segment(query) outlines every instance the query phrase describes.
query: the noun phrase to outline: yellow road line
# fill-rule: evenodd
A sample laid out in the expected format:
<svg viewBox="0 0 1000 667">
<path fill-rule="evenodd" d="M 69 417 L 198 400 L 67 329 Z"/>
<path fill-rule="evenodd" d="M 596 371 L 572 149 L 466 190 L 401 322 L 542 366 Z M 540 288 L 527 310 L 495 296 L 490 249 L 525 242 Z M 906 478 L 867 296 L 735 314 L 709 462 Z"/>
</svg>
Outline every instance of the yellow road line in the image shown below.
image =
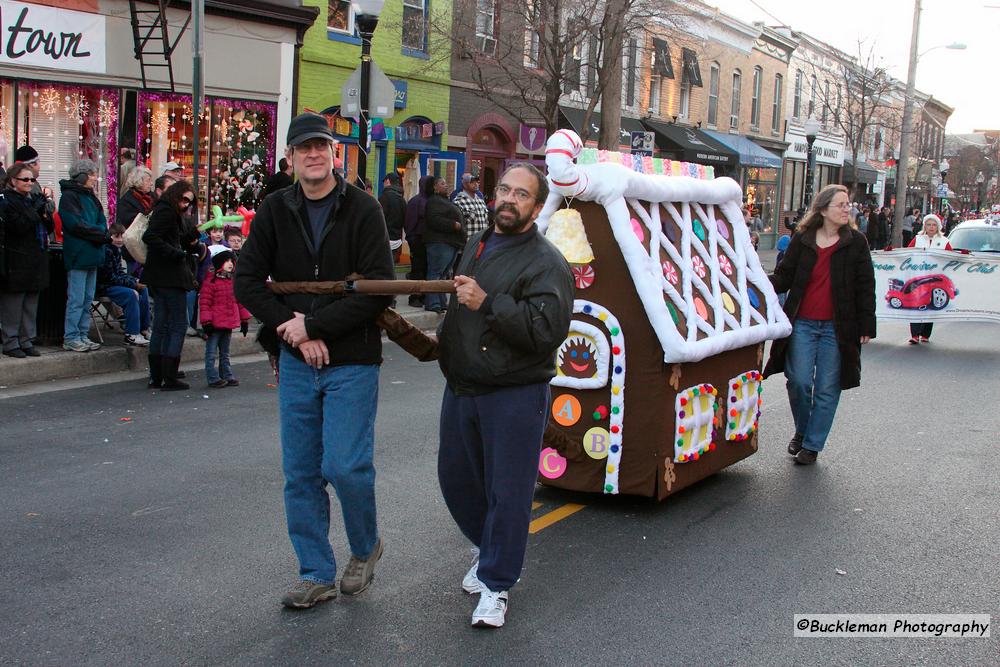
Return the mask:
<svg viewBox="0 0 1000 667">
<path fill-rule="evenodd" d="M 535 534 L 557 522 L 570 516 L 583 509 L 586 506 L 573 503 L 568 503 L 549 512 L 533 520 L 529 526 L 529 534 Z"/>
<path fill-rule="evenodd" d="M 532 509 L 533 511 L 538 509 L 543 506 L 541 502 L 534 501 L 532 504 Z"/>
</svg>

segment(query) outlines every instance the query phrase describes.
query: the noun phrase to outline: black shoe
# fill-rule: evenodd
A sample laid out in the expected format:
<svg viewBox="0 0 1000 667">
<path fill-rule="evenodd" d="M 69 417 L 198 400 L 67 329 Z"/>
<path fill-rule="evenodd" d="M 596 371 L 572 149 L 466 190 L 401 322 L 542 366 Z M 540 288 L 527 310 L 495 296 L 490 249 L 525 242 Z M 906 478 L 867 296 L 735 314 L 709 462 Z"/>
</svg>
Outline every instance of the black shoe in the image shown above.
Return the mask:
<svg viewBox="0 0 1000 667">
<path fill-rule="evenodd" d="M 423 298 L 419 297 L 412 296 L 408 298 L 408 306 L 415 307 L 419 308 L 424 306 L 424 302 Z"/>
<path fill-rule="evenodd" d="M 149 380 L 147 388 L 152 389 L 159 389 L 162 385 L 162 357 L 159 355 L 148 354 L 149 374 Z"/>
<path fill-rule="evenodd" d="M 816 451 L 803 448 L 795 455 L 794 461 L 796 464 L 807 465 L 811 465 L 816 463 L 818 455 Z"/>
<path fill-rule="evenodd" d="M 225 388 L 227 385 L 227 381 L 222 379 L 212 382 L 208 383 L 208 387 L 213 388 Z"/>
<path fill-rule="evenodd" d="M 177 370 L 176 377 L 176 378 L 180 379 L 184 379 L 187 377 L 186 376 L 185 372 L 181 370 Z"/>
<path fill-rule="evenodd" d="M 226 386 L 233 387 L 239 386 L 239 382 L 236 378 L 232 378 L 225 381 L 226 382 Z"/>
<path fill-rule="evenodd" d="M 34 346 L 27 348 L 21 348 L 25 355 L 32 357 L 40 357 L 41 353 Z"/>
<path fill-rule="evenodd" d="M 15 348 L 10 350 L 4 350 L 3 354 L 14 358 L 23 359 L 28 355 L 24 351 L 19 348 Z"/>
<path fill-rule="evenodd" d="M 791 440 L 788 445 L 787 451 L 790 455 L 795 456 L 802 450 L 803 446 L 803 441 L 804 437 L 802 434 L 796 433 Z"/>
<path fill-rule="evenodd" d="M 178 368 L 180 361 L 180 357 L 169 357 L 163 356 L 161 359 L 161 369 L 163 381 L 162 390 L 167 391 L 173 391 L 186 390 L 190 389 L 190 385 L 180 381 L 177 377 Z"/>
</svg>

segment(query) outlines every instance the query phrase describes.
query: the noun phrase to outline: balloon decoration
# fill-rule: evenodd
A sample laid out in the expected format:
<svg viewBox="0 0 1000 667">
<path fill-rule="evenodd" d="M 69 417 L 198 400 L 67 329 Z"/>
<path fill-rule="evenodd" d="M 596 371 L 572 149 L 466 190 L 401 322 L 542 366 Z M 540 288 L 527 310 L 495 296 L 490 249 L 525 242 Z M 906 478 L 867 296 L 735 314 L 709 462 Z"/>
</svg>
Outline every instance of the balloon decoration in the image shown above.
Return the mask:
<svg viewBox="0 0 1000 667">
<path fill-rule="evenodd" d="M 236 212 L 243 220 L 241 228 L 241 233 L 246 238 L 249 234 L 251 225 L 255 215 L 255 210 L 247 210 L 244 206 L 240 206 Z"/>
<path fill-rule="evenodd" d="M 213 228 L 224 229 L 228 225 L 225 223 L 238 223 L 240 226 L 246 224 L 244 215 L 231 215 L 223 216 L 221 208 L 217 205 L 213 205 L 211 209 L 212 213 L 212 218 L 197 227 L 199 231 L 207 231 Z"/>
</svg>

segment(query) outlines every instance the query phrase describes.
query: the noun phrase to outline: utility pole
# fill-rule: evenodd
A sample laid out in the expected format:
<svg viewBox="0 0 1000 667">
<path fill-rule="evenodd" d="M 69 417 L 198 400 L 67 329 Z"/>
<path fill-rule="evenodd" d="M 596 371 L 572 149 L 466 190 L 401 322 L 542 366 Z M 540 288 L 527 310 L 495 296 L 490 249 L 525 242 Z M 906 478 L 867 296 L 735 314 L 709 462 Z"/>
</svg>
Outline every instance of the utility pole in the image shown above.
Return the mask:
<svg viewBox="0 0 1000 667">
<path fill-rule="evenodd" d="M 908 169 L 913 121 L 913 113 L 915 90 L 915 80 L 918 57 L 918 47 L 921 6 L 921 0 L 914 0 L 914 9 L 907 82 L 901 135 L 900 154 L 897 165 L 896 184 L 896 199 L 892 227 L 891 243 L 892 247 L 900 247 L 902 243 L 902 222 L 907 205 Z"/>
<path fill-rule="evenodd" d="M 192 0 L 191 4 L 192 18 L 192 43 L 193 65 L 192 88 L 193 138 L 193 170 L 192 183 L 197 201 L 202 199 L 199 187 L 199 178 L 200 166 L 199 162 L 200 144 L 200 136 L 199 127 L 202 109 L 204 105 L 204 72 L 203 68 L 204 48 L 204 0 Z M 198 222 L 200 206 L 196 203 L 193 213 Z M 203 204 L 208 205 L 207 199 Z"/>
</svg>

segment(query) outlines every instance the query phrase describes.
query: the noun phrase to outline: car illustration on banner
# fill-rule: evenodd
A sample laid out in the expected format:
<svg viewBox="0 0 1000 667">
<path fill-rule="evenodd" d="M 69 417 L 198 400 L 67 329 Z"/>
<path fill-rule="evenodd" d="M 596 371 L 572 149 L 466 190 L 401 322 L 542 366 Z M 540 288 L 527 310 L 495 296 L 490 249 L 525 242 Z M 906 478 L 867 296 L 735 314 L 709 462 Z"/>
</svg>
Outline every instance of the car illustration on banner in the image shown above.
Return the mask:
<svg viewBox="0 0 1000 667">
<path fill-rule="evenodd" d="M 942 274 L 932 274 L 913 278 L 905 282 L 898 279 L 890 279 L 888 289 L 885 298 L 889 306 L 894 309 L 943 310 L 959 293 L 951 279 Z"/>
</svg>

